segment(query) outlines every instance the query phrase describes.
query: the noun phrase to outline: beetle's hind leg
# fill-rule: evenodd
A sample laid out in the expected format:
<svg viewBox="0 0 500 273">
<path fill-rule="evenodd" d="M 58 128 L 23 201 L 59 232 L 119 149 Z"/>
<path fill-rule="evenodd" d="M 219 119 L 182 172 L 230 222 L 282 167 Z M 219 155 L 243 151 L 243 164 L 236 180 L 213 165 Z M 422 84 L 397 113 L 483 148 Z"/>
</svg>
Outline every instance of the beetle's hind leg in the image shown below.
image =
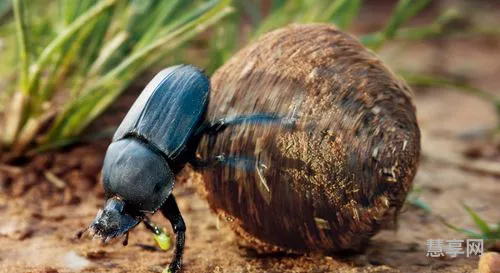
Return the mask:
<svg viewBox="0 0 500 273">
<path fill-rule="evenodd" d="M 186 227 L 183 219 L 176 202 L 175 198 L 172 193 L 160 209 L 162 213 L 171 223 L 173 230 L 176 235 L 176 246 L 174 252 L 174 258 L 169 267 L 169 271 L 173 273 L 179 272 L 182 266 L 182 258 L 184 249 L 185 239 L 185 235 Z"/>
<path fill-rule="evenodd" d="M 267 113 L 259 114 L 245 115 L 228 118 L 222 118 L 214 122 L 203 124 L 194 135 L 200 136 L 204 134 L 216 134 L 223 131 L 230 126 L 234 126 L 244 124 L 280 124 L 290 128 L 295 128 L 297 119 L 297 111 L 298 107 L 294 107 L 290 117 L 285 117 L 279 116 L 275 114 L 265 114 Z"/>
</svg>

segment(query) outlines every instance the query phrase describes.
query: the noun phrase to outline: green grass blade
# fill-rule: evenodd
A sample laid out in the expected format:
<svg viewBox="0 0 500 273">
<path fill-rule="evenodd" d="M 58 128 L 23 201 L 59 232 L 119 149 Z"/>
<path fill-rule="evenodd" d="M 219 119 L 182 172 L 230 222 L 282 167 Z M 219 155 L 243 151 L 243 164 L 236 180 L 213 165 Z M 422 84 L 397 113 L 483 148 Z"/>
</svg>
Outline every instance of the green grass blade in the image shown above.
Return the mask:
<svg viewBox="0 0 500 273">
<path fill-rule="evenodd" d="M 13 0 L 13 6 L 15 21 L 17 38 L 19 50 L 19 57 L 21 62 L 20 85 L 22 91 L 25 95 L 29 95 L 28 84 L 29 74 L 30 58 L 29 60 L 30 52 L 29 45 L 27 37 L 27 28 L 25 18 L 24 10 L 22 0 Z"/>
<path fill-rule="evenodd" d="M 388 40 L 392 40 L 396 35 L 398 30 L 411 18 L 417 14 L 431 2 L 431 0 L 400 0 L 397 5 L 395 10 L 385 27 L 380 34 L 376 34 L 371 36 L 364 39 L 364 45 L 370 45 L 370 48 L 377 50 Z"/>
<path fill-rule="evenodd" d="M 80 133 L 120 95 L 126 85 L 138 74 L 153 62 L 188 40 L 192 38 L 230 13 L 232 10 L 229 6 L 230 1 L 220 1 L 218 4 L 204 14 L 172 32 L 164 36 L 157 39 L 152 43 L 146 47 L 132 54 L 126 58 L 116 67 L 93 84 L 89 83 L 88 87 L 76 101 L 69 102 L 58 116 L 55 122 L 44 139 L 44 143 L 56 142 L 62 139 L 74 136 Z"/>
<path fill-rule="evenodd" d="M 135 46 L 137 48 L 143 47 L 152 41 L 156 37 L 163 26 L 165 21 L 169 18 L 182 1 L 178 0 L 172 0 L 170 1 L 165 1 L 161 2 L 160 7 L 156 7 L 155 12 L 157 12 L 159 16 L 150 16 L 156 19 L 147 27 L 147 32 L 141 38 Z M 146 15 L 149 16 L 151 15 Z"/>
<path fill-rule="evenodd" d="M 464 30 L 460 31 L 452 27 L 454 22 L 464 19 L 464 15 L 453 9 L 444 11 L 435 21 L 430 24 L 422 26 L 401 28 L 397 30 L 397 32 L 393 38 L 394 39 L 398 38 L 403 39 L 406 41 L 430 39 L 431 38 L 443 36 L 450 36 L 454 34 L 471 34 L 475 31 L 467 30 L 469 31 Z M 363 44 L 368 47 L 373 48 L 384 39 L 382 31 L 372 33 L 362 36 L 360 39 Z"/>
<path fill-rule="evenodd" d="M 101 50 L 98 56 L 92 65 L 89 72 L 90 77 L 94 76 L 101 72 L 101 70 L 107 63 L 118 49 L 129 37 L 129 33 L 124 31 L 119 33 L 101 48 Z"/>
<path fill-rule="evenodd" d="M 339 11 L 341 10 L 345 3 L 349 1 L 350 0 L 335 0 L 337 1 L 333 1 L 325 10 L 320 18 L 321 21 L 329 21 L 333 20 L 334 17 L 338 15 Z"/>
<path fill-rule="evenodd" d="M 345 30 L 349 28 L 353 21 L 356 16 L 357 16 L 362 5 L 362 0 L 336 0 L 332 5 L 325 14 L 324 17 L 325 21 L 329 21 L 334 23 L 341 29 Z"/>
<path fill-rule="evenodd" d="M 483 238 L 484 240 L 484 236 L 483 235 L 471 230 L 463 228 L 458 227 L 453 225 L 449 223 L 445 220 L 443 218 L 439 217 L 440 221 L 446 226 L 451 229 L 455 231 L 466 235 L 471 238 Z"/>
<path fill-rule="evenodd" d="M 105 42 L 106 34 L 108 31 L 114 15 L 114 9 L 110 8 L 101 15 L 96 21 L 92 27 L 90 32 L 85 34 L 85 40 L 81 43 L 87 46 L 83 47 L 79 53 L 79 70 L 78 74 L 85 76 L 88 72 L 93 62 L 97 57 L 104 42 Z"/>
<path fill-rule="evenodd" d="M 67 126 L 66 130 L 62 131 L 64 136 L 68 136 L 72 134 L 79 133 L 82 131 L 114 101 L 121 93 L 124 87 L 114 87 L 110 88 L 105 88 L 109 90 L 104 96 L 100 98 L 91 110 L 90 113 L 83 114 L 81 119 L 76 118 L 77 122 L 74 122 L 74 126 Z M 231 9 L 227 8 L 210 18 L 210 20 L 205 21 L 204 24 L 199 24 L 197 28 L 178 37 L 173 42 L 164 42 L 169 45 L 163 46 L 161 55 L 157 56 L 150 62 L 145 62 L 145 64 L 137 68 L 134 74 L 144 70 L 144 68 L 149 67 L 156 61 L 163 58 L 166 55 L 172 50 L 191 39 L 210 26 L 214 24 L 232 11 Z M 126 84 L 134 76 L 124 77 Z"/>
<path fill-rule="evenodd" d="M 165 45 L 170 42 L 178 36 L 183 33 L 190 31 L 195 31 L 199 33 L 200 31 L 195 30 L 200 28 L 198 26 L 203 24 L 210 19 L 215 16 L 220 19 L 223 18 L 217 14 L 220 13 L 224 15 L 230 14 L 231 10 L 227 9 L 230 1 L 225 0 L 216 6 L 211 10 L 199 18 L 188 23 L 169 34 L 156 40 L 155 42 L 144 48 L 134 53 L 128 57 L 114 69 L 104 76 L 102 80 L 103 82 L 111 80 L 115 78 L 124 72 L 134 64 L 161 47 Z"/>
<path fill-rule="evenodd" d="M 27 38 L 27 28 L 25 18 L 25 10 L 21 0 L 13 0 L 13 6 L 15 21 L 17 43 L 19 48 L 19 58 L 21 62 L 19 84 L 20 88 L 20 92 L 15 92 L 13 99 L 9 103 L 9 114 L 5 116 L 6 118 L 3 125 L 3 132 L 2 141 L 4 145 L 9 146 L 14 143 L 19 132 L 22 128 L 22 124 L 27 118 L 28 101 L 29 93 L 27 86 L 30 60 L 29 59 L 30 54 L 29 44 Z"/>
<path fill-rule="evenodd" d="M 30 73 L 28 88 L 28 94 L 31 89 L 35 87 L 35 84 L 38 80 L 42 71 L 44 67 L 53 55 L 55 51 L 59 48 L 65 43 L 78 31 L 83 27 L 85 27 L 88 22 L 97 17 L 108 9 L 118 1 L 116 0 L 103 0 L 83 14 L 81 15 L 66 28 L 46 47 L 40 55 L 36 62 L 32 67 L 32 73 Z"/>
<path fill-rule="evenodd" d="M 67 82 L 70 82 L 72 78 L 77 78 L 76 81 L 81 78 L 83 78 L 87 59 L 79 53 L 88 49 L 90 50 L 86 52 L 92 52 L 92 43 L 88 45 L 87 41 L 90 36 L 91 38 L 98 20 L 94 19 L 89 22 L 77 33 L 66 43 L 65 47 L 56 53 L 61 58 L 60 63 L 56 58 L 56 63 L 50 62 L 57 66 L 54 69 L 55 74 L 46 74 L 48 83 L 47 86 L 41 86 L 40 91 L 44 98 L 50 99 L 54 93 L 58 82 L 65 83 L 59 79 L 63 79 Z M 79 88 L 78 84 L 73 84 L 72 88 L 70 88 L 70 99 L 74 99 L 80 88 Z M 96 36 L 95 41 L 100 40 Z M 78 66 L 75 68 L 75 63 Z"/>
<path fill-rule="evenodd" d="M 412 17 L 415 15 L 429 4 L 431 0 L 400 0 L 396 8 L 395 12 L 389 21 L 383 32 L 386 39 L 392 39 L 395 35 L 397 30 Z"/>
<path fill-rule="evenodd" d="M 182 16 L 171 21 L 159 32 L 159 37 L 168 35 L 172 32 L 186 24 L 198 18 L 220 4 L 220 0 L 213 0 L 207 2 L 200 6 L 194 9 L 183 14 Z"/>
<path fill-rule="evenodd" d="M 465 204 L 463 203 L 462 205 L 472 219 L 482 232 L 484 235 L 488 236 L 491 232 L 491 230 L 487 223 L 471 208 Z"/>
<path fill-rule="evenodd" d="M 401 74 L 406 80 L 410 85 L 428 87 L 441 87 L 450 88 L 468 94 L 475 96 L 482 99 L 488 103 L 492 104 L 496 112 L 497 116 L 497 129 L 500 129 L 500 97 L 471 85 L 467 83 L 457 81 L 449 78 L 445 78 L 436 76 L 426 75 L 419 75 L 403 72 Z"/>
<path fill-rule="evenodd" d="M 409 198 L 408 201 L 410 204 L 421 209 L 427 213 L 431 213 L 432 211 L 431 207 L 425 202 L 418 197 L 414 198 Z"/>
<path fill-rule="evenodd" d="M 500 97 L 471 85 L 467 83 L 454 80 L 450 78 L 446 78 L 432 75 L 426 75 L 409 73 L 404 71 L 400 73 L 406 80 L 409 84 L 418 86 L 427 87 L 440 87 L 453 88 L 466 93 L 476 96 L 489 102 L 496 104 L 500 104 Z"/>
</svg>

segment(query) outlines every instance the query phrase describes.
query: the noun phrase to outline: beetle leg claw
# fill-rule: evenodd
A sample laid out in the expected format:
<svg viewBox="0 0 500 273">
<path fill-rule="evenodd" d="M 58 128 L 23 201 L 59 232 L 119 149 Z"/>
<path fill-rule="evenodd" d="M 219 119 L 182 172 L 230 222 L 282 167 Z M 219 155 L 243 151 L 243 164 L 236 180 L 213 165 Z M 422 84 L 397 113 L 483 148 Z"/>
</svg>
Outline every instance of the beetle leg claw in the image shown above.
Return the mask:
<svg viewBox="0 0 500 273">
<path fill-rule="evenodd" d="M 127 246 L 128 245 L 129 233 L 127 233 L 129 232 L 125 233 L 124 238 L 122 242 L 123 247 L 124 246 Z"/>
<path fill-rule="evenodd" d="M 88 227 L 83 229 L 82 229 L 78 231 L 75 235 L 75 238 L 80 239 L 87 233 L 88 229 Z"/>
</svg>

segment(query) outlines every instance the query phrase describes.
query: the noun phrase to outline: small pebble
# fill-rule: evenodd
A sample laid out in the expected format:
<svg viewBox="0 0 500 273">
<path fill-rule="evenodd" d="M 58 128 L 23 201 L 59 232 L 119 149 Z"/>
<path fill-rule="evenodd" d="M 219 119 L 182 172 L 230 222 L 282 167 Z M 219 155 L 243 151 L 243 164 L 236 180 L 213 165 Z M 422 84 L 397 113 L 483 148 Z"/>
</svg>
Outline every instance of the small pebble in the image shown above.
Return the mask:
<svg viewBox="0 0 500 273">
<path fill-rule="evenodd" d="M 91 250 L 93 251 L 88 251 L 84 253 L 84 257 L 88 258 L 89 259 L 101 259 L 106 257 L 107 256 L 107 252 L 103 250 Z"/>
<path fill-rule="evenodd" d="M 40 273 L 56 273 L 60 272 L 56 269 L 51 267 L 46 267 L 39 270 L 33 272 Z"/>
<path fill-rule="evenodd" d="M 485 252 L 481 258 L 480 257 L 478 268 L 480 273 L 500 273 L 500 254 L 495 252 Z"/>
</svg>

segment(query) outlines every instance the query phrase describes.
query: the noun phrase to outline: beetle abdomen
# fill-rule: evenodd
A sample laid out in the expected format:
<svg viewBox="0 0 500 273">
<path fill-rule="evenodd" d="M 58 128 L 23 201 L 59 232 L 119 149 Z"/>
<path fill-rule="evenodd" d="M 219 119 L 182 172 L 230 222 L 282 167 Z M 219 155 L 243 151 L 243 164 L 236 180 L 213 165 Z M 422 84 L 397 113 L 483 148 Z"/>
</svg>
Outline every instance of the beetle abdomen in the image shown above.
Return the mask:
<svg viewBox="0 0 500 273">
<path fill-rule="evenodd" d="M 212 79 L 212 92 L 207 116 L 210 121 L 224 117 L 260 113 L 273 113 L 287 118 L 296 115 L 297 119 L 295 126 L 288 124 L 246 124 L 230 127 L 222 133 L 202 139 L 199 151 L 204 158 L 223 154 L 227 158 L 254 158 L 256 168 L 252 169 L 223 165 L 203 172 L 208 201 L 212 208 L 233 223 L 234 229 L 261 249 L 270 247 L 300 251 L 336 251 L 359 248 L 387 221 L 394 219 L 402 205 L 409 190 L 417 168 L 420 146 L 420 136 L 409 89 L 405 83 L 394 76 L 379 59 L 350 36 L 329 25 L 313 24 L 293 26 L 271 32 L 241 51 L 215 73 Z"/>
</svg>

